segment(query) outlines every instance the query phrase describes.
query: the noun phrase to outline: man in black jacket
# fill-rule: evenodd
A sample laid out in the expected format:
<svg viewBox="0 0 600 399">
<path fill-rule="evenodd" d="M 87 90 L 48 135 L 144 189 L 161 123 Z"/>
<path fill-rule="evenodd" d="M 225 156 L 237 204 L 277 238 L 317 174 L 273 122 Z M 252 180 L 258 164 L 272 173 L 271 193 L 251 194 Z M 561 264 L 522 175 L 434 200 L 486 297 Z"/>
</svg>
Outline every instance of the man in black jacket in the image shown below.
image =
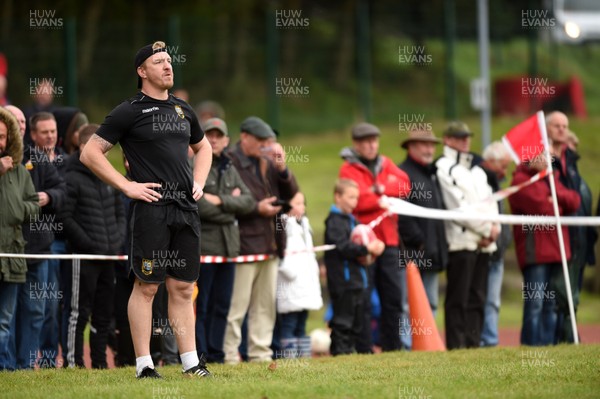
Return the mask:
<svg viewBox="0 0 600 399">
<path fill-rule="evenodd" d="M 61 214 L 70 248 L 74 253 L 107 254 L 118 254 L 125 237 L 125 221 L 124 210 L 119 192 L 103 182 L 81 163 L 79 157 L 80 153 L 76 153 L 70 158 L 67 170 L 67 200 Z M 84 367 L 83 358 L 83 334 L 91 313 L 90 341 L 92 368 L 107 368 L 106 349 L 111 318 L 113 310 L 115 267 L 114 262 L 74 260 L 72 270 L 71 310 L 67 334 L 66 363 L 71 367 L 77 366 Z M 81 151 L 98 128 L 98 125 L 91 124 L 81 130 L 79 140 Z"/>
<path fill-rule="evenodd" d="M 19 287 L 16 311 L 13 320 L 13 331 L 16 333 L 11 336 L 10 350 L 15 357 L 17 369 L 33 369 L 35 365 L 38 351 L 42 338 L 42 328 L 44 320 L 44 309 L 47 302 L 59 303 L 62 295 L 57 284 L 50 284 L 48 278 L 49 260 L 29 259 L 28 264 L 26 283 Z M 56 213 L 63 203 L 66 192 L 66 185 L 56 169 L 44 152 L 33 146 L 27 146 L 24 150 L 24 154 L 22 163 L 28 170 L 39 197 L 39 204 L 42 208 L 41 214 L 32 216 L 23 226 L 23 236 L 27 243 L 24 253 L 33 254 L 51 254 L 51 245 L 54 239 L 54 234 L 62 231 L 62 224 L 56 220 Z M 19 123 L 20 132 L 22 137 L 25 133 L 24 114 L 16 107 L 9 105 L 6 109 L 14 115 Z M 47 124 L 51 127 L 53 120 L 49 120 Z"/>
<path fill-rule="evenodd" d="M 558 170 L 560 182 L 568 188 L 577 191 L 582 199 L 580 206 L 574 214 L 568 216 L 591 216 L 591 194 L 580 173 L 577 166 L 580 156 L 574 149 L 569 146 L 569 120 L 566 114 L 559 111 L 547 113 L 546 122 L 548 136 L 551 142 L 551 155 L 553 155 L 553 170 Z M 569 226 L 569 232 L 571 255 L 569 262 L 569 272 L 573 303 L 576 313 L 579 302 L 580 291 L 579 282 L 586 264 L 595 264 L 594 256 L 595 232 L 592 227 L 580 226 Z M 556 282 L 558 316 L 555 343 L 567 342 L 574 343 L 574 338 L 569 311 L 565 280 L 561 273 Z"/>
<path fill-rule="evenodd" d="M 413 261 L 419 269 L 432 311 L 435 315 L 438 305 L 438 273 L 445 269 L 448 258 L 448 248 L 445 233 L 443 220 L 419 218 L 404 216 L 399 219 L 399 232 L 403 246 L 399 257 L 401 266 L 405 266 L 409 261 Z M 431 131 L 411 131 L 408 138 L 401 143 L 401 147 L 407 150 L 406 160 L 398 166 L 409 175 L 411 184 L 410 193 L 407 201 L 420 206 L 433 209 L 444 209 L 443 199 L 436 176 L 433 158 L 435 151 L 435 146 L 441 142 Z M 406 326 L 409 332 L 411 326 Z"/>
</svg>

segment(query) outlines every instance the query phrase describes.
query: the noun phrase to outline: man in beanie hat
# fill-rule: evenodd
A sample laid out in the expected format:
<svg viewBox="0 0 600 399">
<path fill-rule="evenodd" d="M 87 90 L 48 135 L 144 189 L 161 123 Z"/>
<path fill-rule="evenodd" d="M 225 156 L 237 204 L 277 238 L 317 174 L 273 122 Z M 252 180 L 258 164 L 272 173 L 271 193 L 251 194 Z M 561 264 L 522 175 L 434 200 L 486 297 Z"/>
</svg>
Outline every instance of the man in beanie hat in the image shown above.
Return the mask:
<svg viewBox="0 0 600 399">
<path fill-rule="evenodd" d="M 23 146 L 18 123 L 14 116 L 8 111 L 0 107 L 0 193 L 2 193 L 2 206 L 0 206 L 0 252 L 9 253 L 24 253 L 25 243 L 22 232 L 22 224 L 40 211 L 39 200 L 31 178 L 25 167 L 21 162 L 23 155 Z M 11 327 L 16 307 L 19 287 L 26 281 L 27 264 L 25 258 L 0 258 L 0 370 L 15 370 L 15 359 L 9 350 L 9 339 L 16 332 Z"/>
<path fill-rule="evenodd" d="M 344 162 L 339 171 L 339 177 L 353 180 L 358 184 L 360 194 L 358 203 L 353 213 L 360 223 L 367 224 L 382 215 L 386 211 L 378 204 L 382 196 L 397 197 L 406 197 L 410 190 L 410 181 L 406 173 L 401 170 L 388 158 L 379 154 L 379 141 L 380 131 L 376 126 L 369 123 L 359 123 L 352 128 L 353 148 L 343 148 L 340 154 Z M 365 318 L 361 335 L 361 341 L 356 346 L 357 351 L 367 353 L 372 352 L 371 333 L 370 293 L 375 286 L 381 299 L 380 342 L 383 351 L 400 350 L 403 344 L 408 350 L 409 342 L 401 342 L 398 332 L 399 322 L 407 317 L 405 269 L 399 267 L 398 257 L 399 253 L 398 216 L 394 214 L 385 218 L 373 230 L 378 239 L 385 243 L 385 250 L 368 270 L 369 274 L 369 287 L 365 301 Z"/>
<path fill-rule="evenodd" d="M 404 265 L 411 260 L 416 264 L 419 269 L 432 311 L 435 315 L 438 305 L 438 274 L 445 269 L 448 257 L 448 251 L 444 228 L 444 222 L 440 220 L 403 216 L 398 226 L 401 239 L 404 246 L 402 257 Z M 442 196 L 433 163 L 436 145 L 442 142 L 430 131 L 412 130 L 400 146 L 408 151 L 405 161 L 398 166 L 409 175 L 411 183 L 411 192 L 407 200 L 413 204 L 432 209 L 444 209 Z M 410 334 L 410 326 L 402 332 Z"/>
<path fill-rule="evenodd" d="M 196 350 L 192 295 L 199 273 L 200 241 L 200 223 L 196 202 L 202 195 L 212 159 L 211 147 L 192 108 L 186 102 L 168 93 L 173 85 L 173 71 L 165 43 L 159 41 L 140 48 L 135 57 L 135 64 L 140 92 L 114 109 L 92 137 L 81 154 L 81 161 L 101 179 L 133 199 L 130 214 L 130 268 L 136 279 L 129 302 L 128 311 L 136 357 L 137 378 L 161 378 L 154 368 L 149 346 L 152 328 L 152 302 L 159 285 L 164 282 L 169 293 L 169 318 L 176 337 L 185 375 L 202 377 L 210 375 L 203 358 L 199 359 Z M 104 155 L 119 141 L 129 162 L 132 181 L 128 180 L 113 168 Z M 192 147 L 195 157 L 192 171 L 187 160 L 188 147 Z"/>
</svg>

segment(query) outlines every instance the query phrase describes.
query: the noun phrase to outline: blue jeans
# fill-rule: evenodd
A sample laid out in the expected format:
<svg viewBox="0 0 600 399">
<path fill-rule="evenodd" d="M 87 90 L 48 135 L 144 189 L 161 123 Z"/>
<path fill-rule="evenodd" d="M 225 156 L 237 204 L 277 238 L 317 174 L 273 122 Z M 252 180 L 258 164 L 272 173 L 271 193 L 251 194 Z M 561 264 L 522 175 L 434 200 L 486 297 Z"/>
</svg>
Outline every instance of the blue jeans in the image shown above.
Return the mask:
<svg viewBox="0 0 600 399">
<path fill-rule="evenodd" d="M 499 312 L 501 303 L 501 290 L 503 277 L 504 265 L 503 259 L 494 261 L 490 261 L 489 265 L 488 282 L 488 288 L 486 301 L 484 311 L 484 322 L 481 337 L 481 346 L 495 346 L 499 344 L 498 331 Z"/>
<path fill-rule="evenodd" d="M 521 345 L 540 346 L 553 344 L 556 328 L 557 319 L 556 306 L 556 293 L 550 286 L 551 277 L 555 274 L 561 271 L 559 264 L 536 264 L 525 266 L 523 270 L 523 296 L 524 302 L 522 330 L 521 333 Z"/>
<path fill-rule="evenodd" d="M 50 290 L 47 283 L 48 275 L 48 260 L 44 260 L 34 264 L 29 264 L 25 284 L 20 284 L 18 290 L 16 311 L 12 321 L 14 335 L 10 338 L 9 347 L 16 360 L 16 369 L 33 369 L 36 363 L 38 351 L 40 347 L 41 334 L 44 317 L 45 301 L 51 300 L 52 290 Z"/>
<path fill-rule="evenodd" d="M 212 264 L 208 263 L 202 263 L 200 269 L 198 284 L 197 308 L 196 329 L 196 346 L 199 354 L 204 353 L 209 362 L 223 363 L 225 355 L 223 349 L 227 318 L 231 302 L 235 273 L 235 263 Z"/>
<path fill-rule="evenodd" d="M 439 273 L 434 271 L 426 271 L 420 270 L 420 273 L 422 280 L 426 293 L 434 318 L 435 318 L 437 311 L 439 300 Z"/>
<path fill-rule="evenodd" d="M 20 283 L 14 283 L 0 282 L 0 370 L 15 370 L 15 360 L 9 348 L 10 338 L 16 334 L 12 326 L 12 322 L 16 309 L 17 299 Z"/>
<path fill-rule="evenodd" d="M 406 268 L 400 268 L 400 274 L 401 296 L 401 315 L 402 325 L 406 326 L 410 325 L 410 317 L 409 310 L 408 295 L 406 273 Z M 400 334 L 400 341 L 403 349 L 410 351 L 412 346 L 412 338 L 411 334 Z"/>
<path fill-rule="evenodd" d="M 308 310 L 302 310 L 304 311 L 293 312 L 280 314 L 280 337 L 283 341 L 283 339 L 299 338 L 305 337 L 306 333 L 305 329 L 308 316 Z"/>
<path fill-rule="evenodd" d="M 49 260 L 48 273 L 48 285 L 56 294 L 56 299 L 47 300 L 45 304 L 45 309 L 44 322 L 42 327 L 40 347 L 41 358 L 39 363 L 40 367 L 57 367 L 56 360 L 58 354 L 58 350 L 60 326 L 60 303 L 64 298 L 64 288 L 60 283 L 60 275 L 61 263 L 65 262 L 58 259 Z M 63 240 L 55 240 L 50 247 L 53 254 L 66 254 L 66 242 Z"/>
</svg>

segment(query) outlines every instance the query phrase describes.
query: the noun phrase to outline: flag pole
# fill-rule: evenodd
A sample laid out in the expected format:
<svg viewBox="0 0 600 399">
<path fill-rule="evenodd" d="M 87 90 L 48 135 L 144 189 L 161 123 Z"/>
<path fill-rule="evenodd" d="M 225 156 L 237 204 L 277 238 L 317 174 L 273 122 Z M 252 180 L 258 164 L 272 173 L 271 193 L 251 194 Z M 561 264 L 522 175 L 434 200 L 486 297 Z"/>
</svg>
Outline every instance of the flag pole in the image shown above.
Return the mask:
<svg viewBox="0 0 600 399">
<path fill-rule="evenodd" d="M 537 114 L 538 125 L 542 133 L 542 137 L 544 146 L 544 150 L 548 169 L 548 176 L 550 184 L 554 212 L 556 219 L 556 221 L 562 265 L 566 288 L 568 304 L 571 321 L 571 326 L 573 331 L 574 341 L 575 345 L 579 344 L 579 339 L 577 331 L 573 301 L 566 257 L 566 253 L 564 244 L 564 240 L 558 206 L 556 190 L 552 166 L 552 162 L 549 147 L 549 142 L 546 129 L 546 123 L 543 111 L 538 111 Z"/>
</svg>

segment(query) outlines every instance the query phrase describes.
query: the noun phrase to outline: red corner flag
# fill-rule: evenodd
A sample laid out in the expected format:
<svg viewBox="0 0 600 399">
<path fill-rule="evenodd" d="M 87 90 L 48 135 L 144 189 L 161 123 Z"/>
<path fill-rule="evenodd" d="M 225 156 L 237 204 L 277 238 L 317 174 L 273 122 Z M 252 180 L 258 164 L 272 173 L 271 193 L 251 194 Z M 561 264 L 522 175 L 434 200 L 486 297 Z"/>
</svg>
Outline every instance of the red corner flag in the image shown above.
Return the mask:
<svg viewBox="0 0 600 399">
<path fill-rule="evenodd" d="M 538 155 L 544 152 L 544 142 L 542 133 L 542 129 L 545 129 L 545 123 L 543 111 L 539 112 L 512 128 L 502 139 L 502 140 L 516 164 L 523 162 L 530 161 Z"/>
</svg>

